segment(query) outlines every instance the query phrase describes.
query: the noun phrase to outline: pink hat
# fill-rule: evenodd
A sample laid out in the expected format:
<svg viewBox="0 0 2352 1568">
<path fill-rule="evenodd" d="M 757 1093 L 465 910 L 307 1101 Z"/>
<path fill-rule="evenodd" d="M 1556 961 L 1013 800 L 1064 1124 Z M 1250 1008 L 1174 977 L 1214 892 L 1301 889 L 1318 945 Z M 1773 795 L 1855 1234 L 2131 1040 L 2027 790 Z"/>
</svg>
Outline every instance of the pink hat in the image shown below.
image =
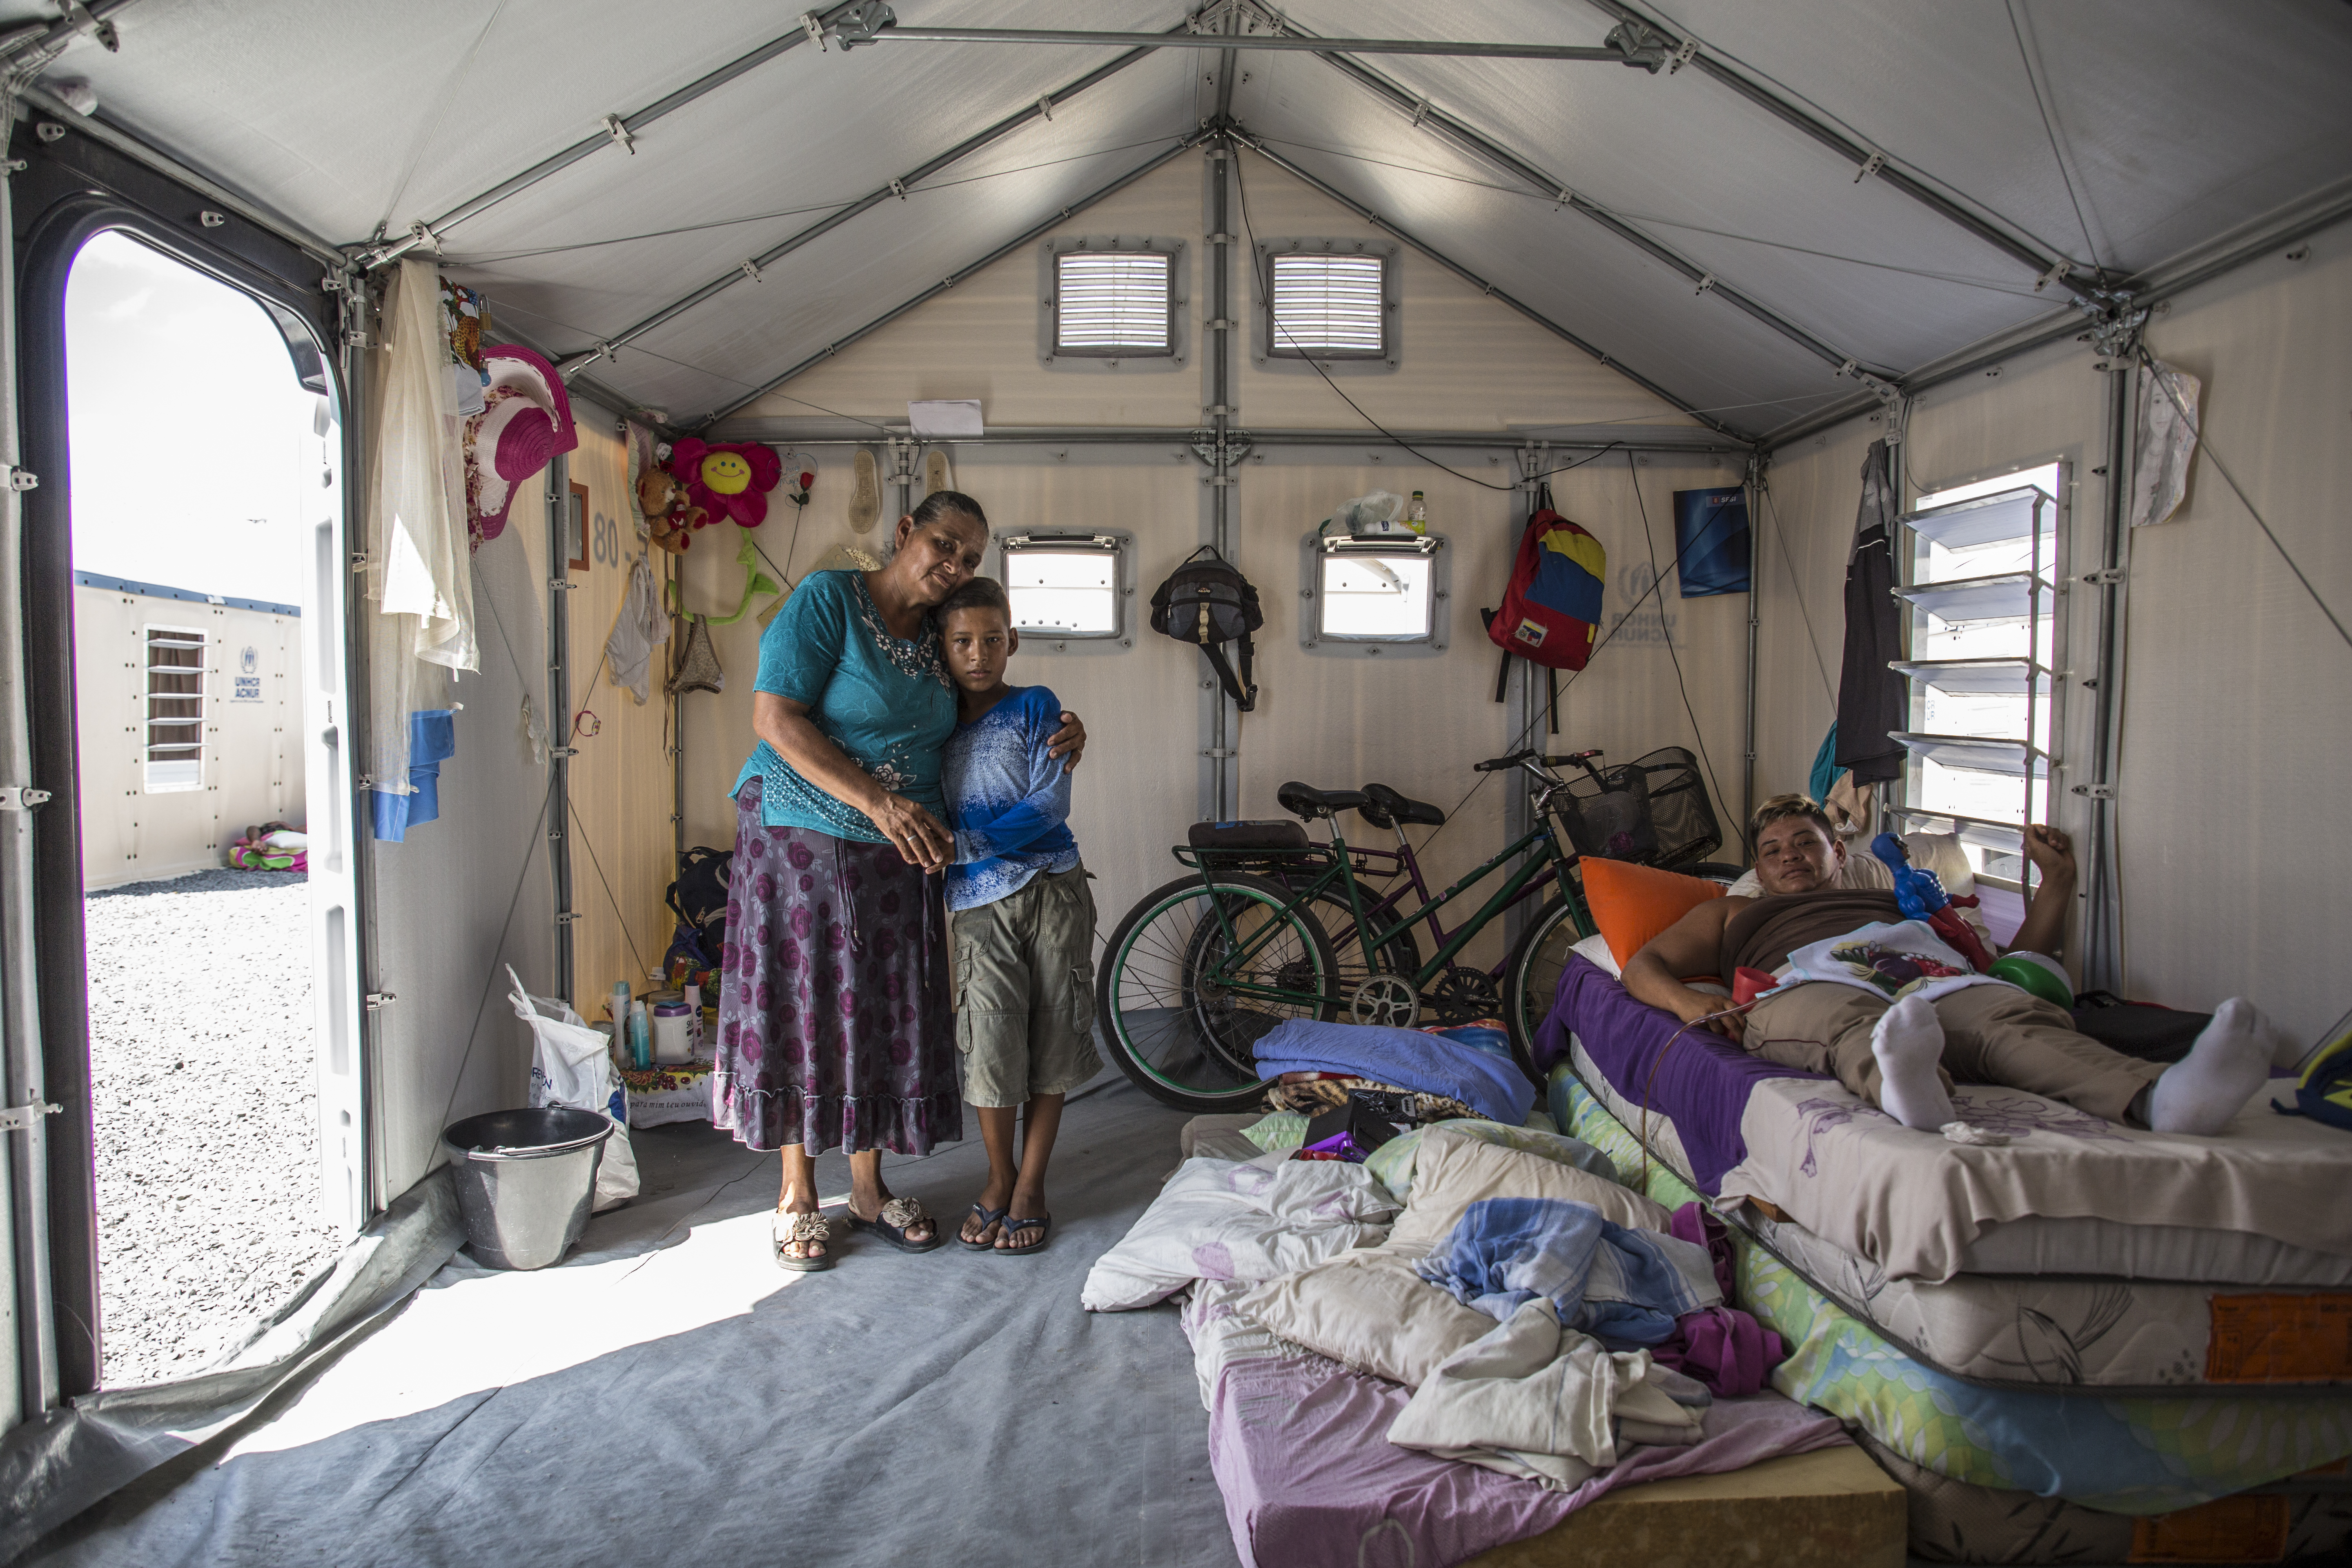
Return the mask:
<svg viewBox="0 0 2352 1568">
<path fill-rule="evenodd" d="M 572 450 L 579 444 L 566 391 L 554 368 L 537 353 L 519 346 L 496 346 L 483 351 L 488 375 L 483 411 L 465 420 L 464 437 L 469 532 L 475 548 L 503 532 L 511 501 L 519 487 L 546 468 L 554 456 Z"/>
</svg>

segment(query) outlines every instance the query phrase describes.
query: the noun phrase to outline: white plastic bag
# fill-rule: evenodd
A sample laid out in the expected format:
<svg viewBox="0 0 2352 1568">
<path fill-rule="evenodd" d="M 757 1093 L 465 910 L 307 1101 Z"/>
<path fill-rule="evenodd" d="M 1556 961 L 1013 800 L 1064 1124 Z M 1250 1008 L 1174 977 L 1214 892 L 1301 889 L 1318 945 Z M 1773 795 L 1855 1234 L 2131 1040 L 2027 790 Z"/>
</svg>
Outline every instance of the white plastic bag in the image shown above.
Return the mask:
<svg viewBox="0 0 2352 1568">
<path fill-rule="evenodd" d="M 634 1197 L 639 1191 L 639 1176 L 629 1135 L 626 1091 L 613 1064 L 606 1037 L 591 1027 L 565 1001 L 530 996 L 509 964 L 510 1000 L 516 1013 L 530 1028 L 535 1040 L 529 1103 L 535 1108 L 551 1105 L 586 1110 L 609 1117 L 616 1126 L 605 1142 L 596 1177 L 593 1209 L 601 1212 Z"/>
</svg>

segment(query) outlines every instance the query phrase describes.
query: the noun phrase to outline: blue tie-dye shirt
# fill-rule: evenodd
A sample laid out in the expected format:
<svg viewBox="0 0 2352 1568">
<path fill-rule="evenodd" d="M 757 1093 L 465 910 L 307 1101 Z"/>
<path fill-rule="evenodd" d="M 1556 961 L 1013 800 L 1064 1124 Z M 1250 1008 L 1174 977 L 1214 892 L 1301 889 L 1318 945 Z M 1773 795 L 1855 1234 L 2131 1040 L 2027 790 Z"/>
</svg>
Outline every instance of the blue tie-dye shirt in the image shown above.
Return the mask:
<svg viewBox="0 0 2352 1568">
<path fill-rule="evenodd" d="M 942 783 L 955 837 L 956 855 L 946 879 L 949 908 L 961 911 L 1002 900 L 1024 887 L 1039 872 L 1065 872 L 1080 865 L 1079 851 L 1066 825 L 1071 797 L 1069 777 L 1061 760 L 1047 755 L 1048 740 L 1061 728 L 1061 703 L 1049 688 L 1016 687 L 975 722 L 959 725 L 941 751 Z"/>
</svg>

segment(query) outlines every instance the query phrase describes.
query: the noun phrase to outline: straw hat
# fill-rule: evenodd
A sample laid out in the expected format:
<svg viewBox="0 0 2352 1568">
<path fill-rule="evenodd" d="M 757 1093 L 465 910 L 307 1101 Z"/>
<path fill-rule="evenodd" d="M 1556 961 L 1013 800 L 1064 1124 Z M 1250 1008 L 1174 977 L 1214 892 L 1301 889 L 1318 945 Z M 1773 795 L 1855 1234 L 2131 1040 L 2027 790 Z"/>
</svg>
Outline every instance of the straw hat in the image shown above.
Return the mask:
<svg viewBox="0 0 2352 1568">
<path fill-rule="evenodd" d="M 553 367 L 538 354 L 519 346 L 495 346 L 483 350 L 488 377 L 482 412 L 466 419 L 463 437 L 469 531 L 475 546 L 499 536 L 505 528 L 509 506 L 520 487 L 548 466 L 554 456 L 575 449 L 579 442 L 565 388 Z"/>
</svg>

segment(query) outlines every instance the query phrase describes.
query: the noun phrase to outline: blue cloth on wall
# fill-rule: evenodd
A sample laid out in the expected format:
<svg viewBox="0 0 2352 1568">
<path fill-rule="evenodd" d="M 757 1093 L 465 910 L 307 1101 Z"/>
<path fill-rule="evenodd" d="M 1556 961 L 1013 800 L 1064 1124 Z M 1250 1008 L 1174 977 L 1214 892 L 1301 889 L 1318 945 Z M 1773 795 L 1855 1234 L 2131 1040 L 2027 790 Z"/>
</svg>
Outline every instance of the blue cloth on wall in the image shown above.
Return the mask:
<svg viewBox="0 0 2352 1568">
<path fill-rule="evenodd" d="M 1292 1019 L 1272 1029 L 1255 1043 L 1258 1071 L 1270 1077 L 1284 1072 L 1328 1072 L 1356 1076 L 1420 1092 L 1446 1096 L 1465 1102 L 1484 1117 L 1513 1127 L 1523 1123 L 1533 1104 L 1534 1089 L 1509 1055 L 1507 1040 L 1493 1041 L 1494 1031 L 1462 1030 L 1438 1035 L 1411 1029 Z"/>
<path fill-rule="evenodd" d="M 1474 1201 L 1433 1251 L 1415 1266 L 1420 1276 L 1475 1310 L 1506 1322 L 1523 1304 L 1539 1298 L 1549 1301 L 1560 1323 L 1617 1345 L 1654 1345 L 1672 1337 L 1676 1318 L 1722 1301 L 1706 1249 L 1664 1233 L 1625 1227 L 1607 1220 L 1591 1205 L 1552 1199 L 1506 1197 Z"/>
<path fill-rule="evenodd" d="M 1736 486 L 1724 489 L 1675 491 L 1677 572 L 1683 598 L 1744 593 L 1750 591 L 1750 526 L 1744 489 Z"/>
<path fill-rule="evenodd" d="M 454 711 L 450 710 L 418 710 L 411 714 L 409 793 L 404 795 L 383 791 L 371 791 L 372 827 L 379 841 L 404 842 L 406 829 L 438 818 L 437 780 L 439 766 L 455 753 Z"/>
</svg>

